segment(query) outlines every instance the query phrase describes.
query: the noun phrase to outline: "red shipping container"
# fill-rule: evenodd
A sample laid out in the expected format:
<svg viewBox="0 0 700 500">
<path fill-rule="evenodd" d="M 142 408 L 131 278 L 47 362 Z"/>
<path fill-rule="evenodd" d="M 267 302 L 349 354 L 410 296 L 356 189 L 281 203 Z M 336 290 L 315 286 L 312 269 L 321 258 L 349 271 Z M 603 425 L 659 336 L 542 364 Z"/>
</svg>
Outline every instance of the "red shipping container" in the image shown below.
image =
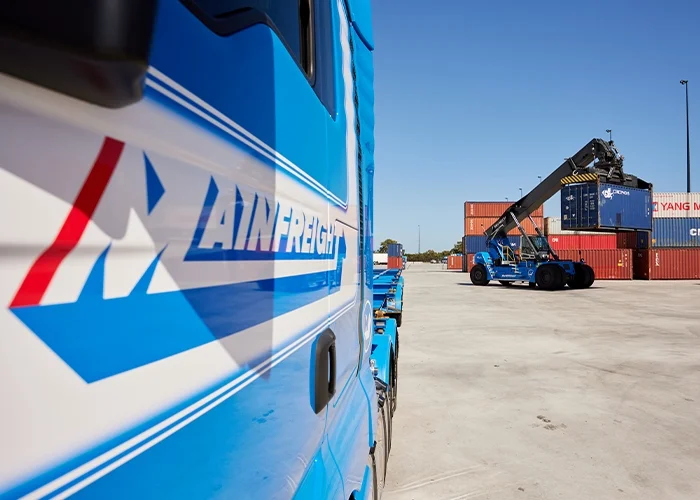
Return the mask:
<svg viewBox="0 0 700 500">
<path fill-rule="evenodd" d="M 472 268 L 474 265 L 474 260 L 475 254 L 465 254 L 465 260 L 463 260 L 463 272 L 470 272 Z"/>
<path fill-rule="evenodd" d="M 637 236 L 635 232 L 623 232 L 616 235 L 617 241 L 617 248 L 624 249 L 637 249 Z"/>
<path fill-rule="evenodd" d="M 626 249 L 586 250 L 580 250 L 561 250 L 557 252 L 560 259 L 578 261 L 582 259 L 590 266 L 594 269 L 596 280 L 615 279 L 632 279 L 633 275 L 632 250 Z"/>
<path fill-rule="evenodd" d="M 389 256 L 388 259 L 387 268 L 390 269 L 402 269 L 403 267 L 403 258 L 400 256 Z"/>
<path fill-rule="evenodd" d="M 464 224 L 464 235 L 472 236 L 477 235 L 483 235 L 484 231 L 497 221 L 499 217 L 470 217 L 465 219 Z M 533 225 L 528 218 L 521 222 L 521 223 L 527 234 L 537 234 Z M 543 217 L 533 217 L 533 219 L 537 225 L 542 231 L 543 225 Z M 521 234 L 518 228 L 516 227 L 507 234 L 510 235 L 519 235 Z"/>
<path fill-rule="evenodd" d="M 550 245 L 555 251 L 562 250 L 572 250 L 585 249 L 589 250 L 604 249 L 614 249 L 618 248 L 617 243 L 617 236 L 613 234 L 585 235 L 574 235 L 558 234 L 556 235 L 549 235 L 548 240 Z"/>
<path fill-rule="evenodd" d="M 450 270 L 461 270 L 462 268 L 462 259 L 463 259 L 461 255 L 450 255 L 449 257 L 448 255 L 447 269 Z"/>
<path fill-rule="evenodd" d="M 466 201 L 464 205 L 464 215 L 465 219 L 471 217 L 492 217 L 499 218 L 512 204 L 512 202 L 470 202 Z M 531 214 L 533 218 L 538 217 L 543 217 L 543 207 L 541 206 Z"/>
<path fill-rule="evenodd" d="M 664 249 L 636 250 L 634 253 L 634 278 L 647 280 L 652 279 L 671 280 L 676 279 L 700 279 L 700 248 L 693 248 L 683 249 L 679 248 L 677 249 Z"/>
</svg>

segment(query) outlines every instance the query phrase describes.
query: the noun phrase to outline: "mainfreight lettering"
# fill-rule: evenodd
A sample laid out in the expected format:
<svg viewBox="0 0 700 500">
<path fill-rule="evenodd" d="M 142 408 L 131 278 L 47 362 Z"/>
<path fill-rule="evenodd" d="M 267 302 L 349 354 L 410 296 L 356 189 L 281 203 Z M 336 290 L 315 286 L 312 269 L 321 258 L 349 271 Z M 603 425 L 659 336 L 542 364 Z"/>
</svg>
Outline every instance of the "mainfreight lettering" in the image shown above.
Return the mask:
<svg viewBox="0 0 700 500">
<path fill-rule="evenodd" d="M 186 257 L 186 261 L 229 260 L 309 259 L 335 259 L 339 239 L 343 236 L 342 225 L 308 209 L 281 198 L 275 199 L 270 195 L 257 192 L 246 192 L 235 186 L 227 197 L 221 194 L 215 181 L 212 177 L 199 220 L 199 224 Z"/>
</svg>

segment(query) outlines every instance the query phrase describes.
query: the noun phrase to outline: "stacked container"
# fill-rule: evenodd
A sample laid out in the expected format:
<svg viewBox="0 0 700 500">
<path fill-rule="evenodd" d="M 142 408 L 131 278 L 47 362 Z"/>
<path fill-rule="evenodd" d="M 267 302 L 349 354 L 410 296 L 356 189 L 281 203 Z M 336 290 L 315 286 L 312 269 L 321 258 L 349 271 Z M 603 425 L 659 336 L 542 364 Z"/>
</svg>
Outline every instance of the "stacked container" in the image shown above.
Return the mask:
<svg viewBox="0 0 700 500">
<path fill-rule="evenodd" d="M 577 261 L 582 259 L 591 266 L 596 274 L 596 279 L 632 279 L 632 249 L 618 249 L 618 236 L 614 233 L 606 233 L 586 231 L 574 231 L 562 230 L 561 217 L 547 217 L 545 221 L 545 233 L 548 237 L 549 244 L 561 259 L 567 259 Z"/>
<path fill-rule="evenodd" d="M 403 269 L 404 266 L 403 259 L 402 245 L 400 243 L 388 244 L 388 258 L 387 269 Z"/>
<path fill-rule="evenodd" d="M 463 255 L 449 255 L 447 259 L 447 270 L 462 270 L 463 264 Z"/>
<path fill-rule="evenodd" d="M 634 252 L 634 279 L 700 279 L 700 193 L 684 193 L 664 192 L 653 194 L 652 232 L 627 233 L 618 236 L 618 248 L 632 248 Z"/>
</svg>

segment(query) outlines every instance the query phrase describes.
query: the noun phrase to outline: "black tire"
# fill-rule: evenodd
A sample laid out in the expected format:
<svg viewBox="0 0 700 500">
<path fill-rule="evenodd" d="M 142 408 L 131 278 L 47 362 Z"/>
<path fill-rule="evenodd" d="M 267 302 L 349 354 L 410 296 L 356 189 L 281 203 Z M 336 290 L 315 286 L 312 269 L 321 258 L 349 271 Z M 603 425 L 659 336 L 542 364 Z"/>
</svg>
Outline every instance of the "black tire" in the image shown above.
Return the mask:
<svg viewBox="0 0 700 500">
<path fill-rule="evenodd" d="M 380 496 L 379 495 L 377 478 L 377 474 L 376 459 L 373 454 L 370 453 L 368 463 L 372 471 L 372 495 L 369 497 L 373 500 L 379 500 Z"/>
<path fill-rule="evenodd" d="M 537 286 L 538 285 L 534 282 L 529 282 L 528 285 L 530 288 L 536 288 Z"/>
<path fill-rule="evenodd" d="M 387 388 L 385 407 L 386 409 L 386 419 L 387 421 L 386 434 L 387 464 L 388 462 L 388 457 L 390 453 L 392 444 L 393 428 L 393 415 L 394 411 L 393 409 L 394 389 L 391 383 Z"/>
<path fill-rule="evenodd" d="M 488 285 L 489 281 L 487 272 L 485 267 L 481 264 L 477 264 L 472 267 L 470 274 L 470 279 L 474 285 L 483 286 Z"/>
<path fill-rule="evenodd" d="M 504 286 L 510 286 L 514 283 L 511 281 L 507 281 L 499 280 L 499 283 Z"/>
<path fill-rule="evenodd" d="M 574 269 L 575 273 L 573 278 L 569 281 L 568 286 L 573 289 L 579 289 L 584 288 L 585 283 L 587 280 L 588 275 L 584 267 L 581 263 L 574 263 Z"/>
<path fill-rule="evenodd" d="M 561 266 L 555 265 L 556 271 L 558 275 L 557 285 L 555 289 L 560 290 L 565 288 L 567 281 L 567 276 L 568 276 L 566 272 Z"/>
<path fill-rule="evenodd" d="M 375 459 L 377 483 L 377 491 L 380 492 L 383 490 L 385 482 L 387 465 L 388 463 L 387 430 L 386 400 L 378 397 L 379 401 L 377 418 L 376 423 L 376 427 L 378 432 L 375 441 L 373 453 Z"/>
<path fill-rule="evenodd" d="M 395 354 L 396 359 L 398 360 L 399 352 L 399 333 L 397 329 L 396 335 L 396 339 Z M 398 361 L 397 364 L 398 366 Z"/>
<path fill-rule="evenodd" d="M 391 399 L 390 397 L 391 405 L 391 414 L 392 418 L 396 411 L 397 405 L 397 386 L 398 378 L 397 374 L 398 370 L 398 363 L 395 357 L 392 357 L 391 362 L 391 366 L 392 366 L 390 378 L 391 378 Z"/>
<path fill-rule="evenodd" d="M 586 278 L 582 288 L 588 288 L 592 285 L 595 280 L 595 275 L 594 271 L 590 266 L 583 264 L 582 267 L 585 273 Z"/>
<path fill-rule="evenodd" d="M 402 313 L 400 313 L 396 315 L 395 316 L 397 328 L 401 326 L 402 322 Z"/>
<path fill-rule="evenodd" d="M 536 272 L 536 282 L 538 287 L 544 290 L 556 290 L 562 279 L 559 270 L 558 272 L 559 266 L 553 265 L 540 265 Z"/>
</svg>

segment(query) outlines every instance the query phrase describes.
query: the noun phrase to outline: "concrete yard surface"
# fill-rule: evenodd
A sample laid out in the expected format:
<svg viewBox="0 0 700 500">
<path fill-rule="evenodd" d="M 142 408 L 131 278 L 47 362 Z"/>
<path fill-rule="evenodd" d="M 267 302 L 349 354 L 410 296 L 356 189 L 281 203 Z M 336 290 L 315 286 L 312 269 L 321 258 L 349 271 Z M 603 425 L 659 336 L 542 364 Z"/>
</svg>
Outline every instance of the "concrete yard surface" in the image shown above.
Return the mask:
<svg viewBox="0 0 700 500">
<path fill-rule="evenodd" d="M 591 289 L 548 292 L 521 286 L 505 287 L 497 283 L 482 288 L 472 285 L 467 274 L 444 270 L 441 265 L 410 264 L 405 275 L 405 305 L 400 336 L 398 399 L 384 500 L 424 499 L 582 499 L 700 499 L 700 282 L 597 281 Z"/>
</svg>

